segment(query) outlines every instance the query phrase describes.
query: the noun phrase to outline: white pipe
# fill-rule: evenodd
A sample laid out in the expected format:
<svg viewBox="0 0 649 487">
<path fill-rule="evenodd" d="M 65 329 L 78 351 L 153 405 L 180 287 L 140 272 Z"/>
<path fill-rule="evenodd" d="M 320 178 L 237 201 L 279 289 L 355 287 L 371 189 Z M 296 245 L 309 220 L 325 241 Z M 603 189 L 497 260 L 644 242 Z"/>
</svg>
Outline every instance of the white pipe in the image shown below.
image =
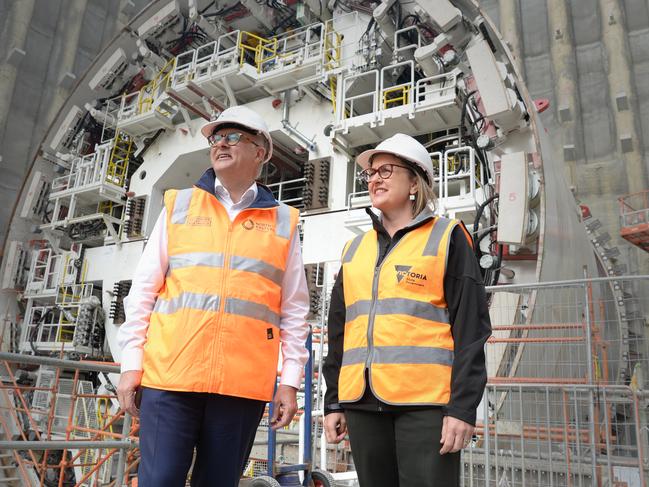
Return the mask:
<svg viewBox="0 0 649 487">
<path fill-rule="evenodd" d="M 373 13 L 373 17 L 378 25 L 385 34 L 385 42 L 390 46 L 388 47 L 393 48 L 393 42 L 395 31 L 395 27 L 391 18 L 388 12 L 396 0 L 384 0 L 379 6 L 374 9 Z"/>
<path fill-rule="evenodd" d="M 283 110 L 283 116 L 281 122 L 284 129 L 299 140 L 299 141 L 303 143 L 310 152 L 314 152 L 316 148 L 316 144 L 292 126 L 290 125 L 289 120 L 290 90 L 285 90 L 283 100 L 284 105 Z"/>
</svg>

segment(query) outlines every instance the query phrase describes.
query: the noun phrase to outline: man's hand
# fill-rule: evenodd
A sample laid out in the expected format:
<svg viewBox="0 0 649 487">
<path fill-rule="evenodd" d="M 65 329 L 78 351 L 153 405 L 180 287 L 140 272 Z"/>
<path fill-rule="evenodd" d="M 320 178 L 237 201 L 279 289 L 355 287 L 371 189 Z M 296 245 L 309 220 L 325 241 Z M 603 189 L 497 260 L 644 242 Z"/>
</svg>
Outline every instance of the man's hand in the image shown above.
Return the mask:
<svg viewBox="0 0 649 487">
<path fill-rule="evenodd" d="M 270 423 L 273 430 L 276 430 L 289 424 L 297 411 L 297 402 L 296 397 L 297 389 L 291 386 L 280 384 L 277 388 L 273 401 L 273 414 L 270 419 Z"/>
<path fill-rule="evenodd" d="M 440 450 L 440 454 L 445 454 L 449 452 L 456 452 L 468 446 L 472 438 L 475 427 L 454 417 L 446 416 L 443 419 L 443 424 L 440 442 L 443 446 Z"/>
<path fill-rule="evenodd" d="M 136 404 L 135 398 L 140 385 L 143 373 L 142 371 L 134 370 L 124 372 L 121 374 L 119 383 L 117 389 L 118 400 L 122 409 L 135 417 L 139 417 L 139 410 Z"/>
<path fill-rule="evenodd" d="M 324 428 L 327 442 L 335 444 L 340 443 L 344 438 L 347 433 L 347 427 L 345 415 L 343 412 L 328 413 L 324 418 Z"/>
</svg>

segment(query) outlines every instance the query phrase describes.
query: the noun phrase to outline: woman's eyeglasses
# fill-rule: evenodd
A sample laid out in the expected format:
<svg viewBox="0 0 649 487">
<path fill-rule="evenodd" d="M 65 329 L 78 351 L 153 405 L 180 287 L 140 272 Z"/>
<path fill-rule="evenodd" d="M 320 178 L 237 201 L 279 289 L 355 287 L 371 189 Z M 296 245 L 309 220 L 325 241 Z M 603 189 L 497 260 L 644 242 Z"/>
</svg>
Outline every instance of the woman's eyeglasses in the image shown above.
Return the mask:
<svg viewBox="0 0 649 487">
<path fill-rule="evenodd" d="M 225 135 L 219 134 L 214 134 L 210 135 L 207 139 L 210 146 L 214 146 L 224 140 L 228 146 L 234 146 L 238 144 L 242 138 L 243 138 L 250 142 L 256 146 L 261 147 L 260 145 L 244 134 L 239 132 L 233 132 Z"/>
<path fill-rule="evenodd" d="M 393 172 L 394 167 L 400 167 L 412 171 L 408 167 L 396 164 L 392 164 L 388 163 L 382 165 L 376 169 L 369 167 L 364 170 L 359 172 L 357 176 L 359 180 L 367 184 L 373 176 L 378 173 L 381 179 L 386 179 L 390 178 Z"/>
</svg>

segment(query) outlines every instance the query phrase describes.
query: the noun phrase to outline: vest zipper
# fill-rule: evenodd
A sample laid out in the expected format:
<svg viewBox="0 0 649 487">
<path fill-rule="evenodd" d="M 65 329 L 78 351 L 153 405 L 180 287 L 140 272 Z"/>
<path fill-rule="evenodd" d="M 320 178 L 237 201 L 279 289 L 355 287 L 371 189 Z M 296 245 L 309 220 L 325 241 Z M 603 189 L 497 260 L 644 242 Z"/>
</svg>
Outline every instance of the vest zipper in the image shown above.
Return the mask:
<svg viewBox="0 0 649 487">
<path fill-rule="evenodd" d="M 223 272 L 219 294 L 219 307 L 217 315 L 217 325 L 216 329 L 217 335 L 215 341 L 213 339 L 210 356 L 210 362 L 214 364 L 214 349 L 220 350 L 222 329 L 221 322 L 222 324 L 226 298 L 225 291 L 227 278 L 229 273 L 230 253 L 230 247 L 234 221 L 230 221 L 226 236 L 226 242 L 224 256 Z M 213 374 L 216 367 L 210 367 L 210 377 L 208 383 L 213 384 Z M 222 367 L 220 371 L 222 374 Z"/>
<path fill-rule="evenodd" d="M 390 248 L 379 265 L 375 266 L 372 287 L 372 298 L 369 311 L 368 320 L 367 338 L 368 340 L 368 356 L 366 360 L 365 367 L 368 371 L 368 379 L 371 379 L 371 365 L 374 351 L 373 340 L 373 330 L 376 311 L 376 305 L 378 298 L 379 275 L 383 265 L 394 248 L 396 248 L 405 236 L 391 248 Z M 377 263 L 380 256 L 380 245 L 377 234 Z M 371 380 L 370 381 L 370 389 L 371 387 Z"/>
<path fill-rule="evenodd" d="M 229 266 L 231 258 L 230 248 L 234 225 L 241 215 L 247 212 L 251 208 L 243 208 L 237 215 L 234 220 L 230 220 L 228 214 L 227 216 L 230 221 L 226 237 L 226 242 L 224 256 L 223 274 L 219 297 L 220 301 L 218 313 L 218 319 L 220 323 L 223 319 L 226 300 L 226 284 L 229 273 Z M 218 334 L 216 338 L 213 342 L 210 357 L 213 361 L 214 355 L 214 348 L 216 344 L 216 350 L 220 350 L 222 327 L 217 327 Z M 213 380 L 213 371 L 215 367 L 210 368 L 210 378 L 208 382 L 211 384 Z M 254 208 L 257 210 L 263 208 Z"/>
</svg>

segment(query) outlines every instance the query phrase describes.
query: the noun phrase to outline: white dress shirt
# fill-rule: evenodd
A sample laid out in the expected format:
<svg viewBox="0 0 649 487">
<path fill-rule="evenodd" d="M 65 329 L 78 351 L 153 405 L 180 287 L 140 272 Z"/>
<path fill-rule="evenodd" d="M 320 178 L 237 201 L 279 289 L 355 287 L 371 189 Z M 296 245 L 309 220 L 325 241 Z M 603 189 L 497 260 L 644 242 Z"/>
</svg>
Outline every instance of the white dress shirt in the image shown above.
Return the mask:
<svg viewBox="0 0 649 487">
<path fill-rule="evenodd" d="M 118 344 L 121 348 L 121 371 L 142 370 L 143 347 L 145 343 L 151 313 L 160 290 L 163 286 L 168 266 L 168 258 L 166 216 L 166 208 L 163 208 L 145 247 L 134 274 L 129 294 L 124 300 L 126 320 L 120 327 L 117 337 Z M 286 270 L 283 277 L 281 288 L 280 333 L 282 365 L 280 383 L 299 388 L 304 365 L 308 358 L 305 342 L 309 331 L 305 318 L 309 308 L 309 296 L 300 248 L 299 235 L 296 231 L 290 243 Z M 239 202 L 234 203 L 228 191 L 217 178 L 215 182 L 215 194 L 228 213 L 230 220 L 234 220 L 240 211 L 250 206 L 257 196 L 258 188 L 255 182 L 245 192 Z"/>
</svg>

